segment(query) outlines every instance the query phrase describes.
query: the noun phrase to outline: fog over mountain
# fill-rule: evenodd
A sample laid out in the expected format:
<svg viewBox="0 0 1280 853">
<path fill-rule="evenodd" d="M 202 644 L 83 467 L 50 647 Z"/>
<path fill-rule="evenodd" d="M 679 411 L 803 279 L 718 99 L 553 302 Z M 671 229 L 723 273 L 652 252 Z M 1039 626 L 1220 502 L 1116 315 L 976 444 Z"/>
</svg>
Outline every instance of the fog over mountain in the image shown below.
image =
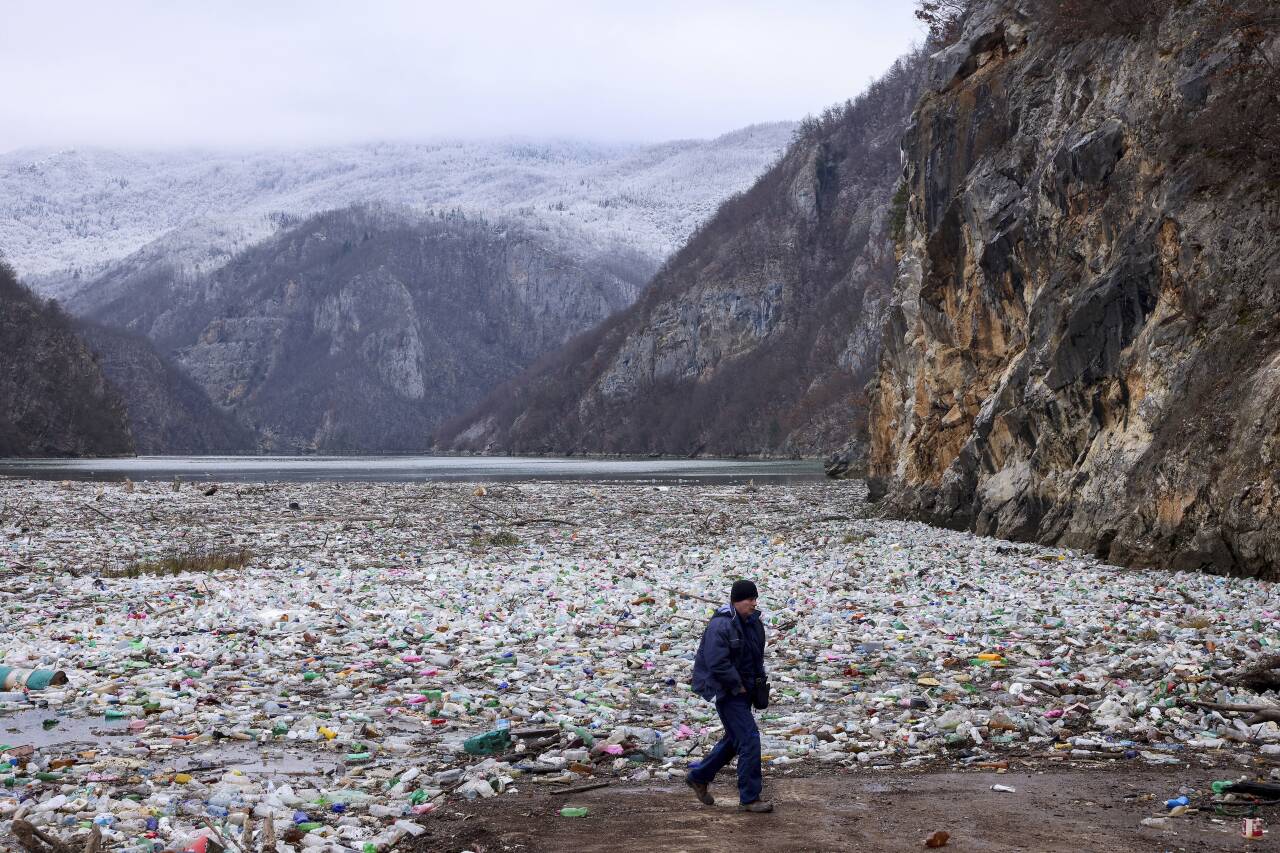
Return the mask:
<svg viewBox="0 0 1280 853">
<path fill-rule="evenodd" d="M 25 282 L 42 293 L 65 298 L 82 288 L 84 281 L 127 257 L 132 268 L 159 261 L 188 273 L 211 272 L 240 250 L 305 216 L 358 203 L 383 203 L 425 210 L 459 210 L 470 215 L 517 217 L 572 251 L 587 252 L 618 246 L 661 261 L 731 193 L 744 189 L 778 156 L 794 130 L 790 122 L 751 126 L 712 140 L 683 140 L 654 145 L 607 144 L 566 141 L 449 141 L 249 152 L 212 151 L 26 150 L 0 155 L 0 244 Z"/>
</svg>

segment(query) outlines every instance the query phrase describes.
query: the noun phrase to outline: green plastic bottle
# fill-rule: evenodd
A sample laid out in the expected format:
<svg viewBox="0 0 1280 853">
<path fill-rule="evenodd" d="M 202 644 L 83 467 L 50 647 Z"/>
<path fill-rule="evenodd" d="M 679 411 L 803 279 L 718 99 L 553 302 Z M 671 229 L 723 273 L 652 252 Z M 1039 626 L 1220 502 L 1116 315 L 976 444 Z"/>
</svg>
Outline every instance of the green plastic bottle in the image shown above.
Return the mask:
<svg viewBox="0 0 1280 853">
<path fill-rule="evenodd" d="M 468 739 L 463 743 L 465 752 L 471 755 L 488 755 L 503 752 L 510 746 L 511 742 L 509 729 L 497 729 Z"/>
<path fill-rule="evenodd" d="M 584 807 L 571 807 L 565 806 L 560 811 L 561 816 L 566 817 L 571 817 L 575 818 L 580 817 L 584 817 L 588 815 L 588 809 Z"/>
</svg>

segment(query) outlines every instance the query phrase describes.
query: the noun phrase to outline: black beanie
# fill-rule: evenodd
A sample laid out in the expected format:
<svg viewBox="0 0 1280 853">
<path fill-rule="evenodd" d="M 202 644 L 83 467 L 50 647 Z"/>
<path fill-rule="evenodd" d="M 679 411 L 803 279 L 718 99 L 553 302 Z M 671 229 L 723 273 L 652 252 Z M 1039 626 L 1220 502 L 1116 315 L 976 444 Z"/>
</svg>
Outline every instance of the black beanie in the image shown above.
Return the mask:
<svg viewBox="0 0 1280 853">
<path fill-rule="evenodd" d="M 730 598 L 731 602 L 735 603 L 739 601 L 754 599 L 758 598 L 758 592 L 756 586 L 752 581 L 741 579 L 734 582 L 732 586 Z"/>
</svg>

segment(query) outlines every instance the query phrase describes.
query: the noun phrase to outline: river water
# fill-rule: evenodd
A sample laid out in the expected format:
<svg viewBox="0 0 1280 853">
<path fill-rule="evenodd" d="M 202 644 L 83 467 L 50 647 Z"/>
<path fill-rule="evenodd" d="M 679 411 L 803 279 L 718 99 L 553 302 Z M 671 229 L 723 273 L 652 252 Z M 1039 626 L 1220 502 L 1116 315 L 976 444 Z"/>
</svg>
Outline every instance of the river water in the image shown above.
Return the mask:
<svg viewBox="0 0 1280 853">
<path fill-rule="evenodd" d="M 625 481 L 650 480 L 679 483 L 768 481 L 781 482 L 816 480 L 825 476 L 818 460 L 612 459 L 549 457 L 372 456 L 158 456 L 102 459 L 0 459 L 0 476 L 35 479 L 121 481 L 127 478 L 136 481 L 174 479 L 231 482 L 372 481 L 395 482 L 432 481 L 507 481 L 558 480 Z"/>
</svg>

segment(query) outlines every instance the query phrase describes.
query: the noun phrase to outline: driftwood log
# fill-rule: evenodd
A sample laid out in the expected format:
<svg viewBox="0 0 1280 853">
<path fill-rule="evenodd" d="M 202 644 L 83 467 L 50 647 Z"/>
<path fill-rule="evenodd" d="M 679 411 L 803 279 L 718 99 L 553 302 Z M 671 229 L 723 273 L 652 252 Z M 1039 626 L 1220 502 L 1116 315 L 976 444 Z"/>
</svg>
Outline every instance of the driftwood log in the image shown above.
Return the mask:
<svg viewBox="0 0 1280 853">
<path fill-rule="evenodd" d="M 1243 669 L 1232 679 L 1233 683 L 1259 693 L 1271 690 L 1280 690 L 1280 655 L 1269 655 L 1263 657 L 1253 664 Z"/>
<path fill-rule="evenodd" d="M 1252 715 L 1249 719 L 1245 720 L 1246 725 L 1255 725 L 1270 722 L 1280 723 L 1280 706 L 1257 704 L 1229 704 L 1191 700 L 1184 700 L 1184 704 L 1195 707 L 1227 713 L 1248 713 Z"/>
<path fill-rule="evenodd" d="M 563 795 L 580 793 L 610 786 L 611 781 L 601 781 L 598 782 L 560 789 L 552 790 L 549 793 L 553 795 Z"/>
<path fill-rule="evenodd" d="M 75 853 L 74 848 L 57 837 L 38 828 L 26 820 L 18 819 L 12 822 L 12 831 L 22 848 L 29 853 Z"/>
</svg>

